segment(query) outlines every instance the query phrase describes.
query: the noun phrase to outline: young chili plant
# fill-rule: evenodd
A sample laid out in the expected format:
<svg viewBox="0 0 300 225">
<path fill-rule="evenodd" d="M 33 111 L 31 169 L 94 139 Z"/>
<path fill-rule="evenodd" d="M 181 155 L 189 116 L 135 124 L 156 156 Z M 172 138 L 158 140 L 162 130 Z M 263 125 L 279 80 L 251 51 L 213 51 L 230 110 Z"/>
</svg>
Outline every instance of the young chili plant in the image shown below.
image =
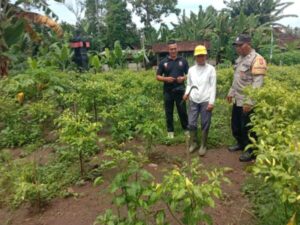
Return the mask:
<svg viewBox="0 0 300 225">
<path fill-rule="evenodd" d="M 90 118 L 88 114 L 83 112 L 79 112 L 78 114 L 75 114 L 69 110 L 65 110 L 62 114 L 56 121 L 56 122 L 59 127 L 59 139 L 63 144 L 67 144 L 70 148 L 74 155 L 77 155 L 80 163 L 80 167 L 81 175 L 84 176 L 84 158 L 95 153 L 98 148 L 97 143 L 99 139 L 97 135 L 101 127 L 100 123 L 90 122 Z"/>
</svg>

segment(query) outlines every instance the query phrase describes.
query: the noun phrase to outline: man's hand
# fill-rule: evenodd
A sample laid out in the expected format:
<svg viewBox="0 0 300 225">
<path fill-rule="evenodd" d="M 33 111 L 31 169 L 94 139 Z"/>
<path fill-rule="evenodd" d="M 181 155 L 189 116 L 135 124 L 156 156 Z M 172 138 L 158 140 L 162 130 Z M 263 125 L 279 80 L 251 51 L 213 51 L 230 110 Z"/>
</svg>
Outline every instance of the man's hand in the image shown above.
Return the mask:
<svg viewBox="0 0 300 225">
<path fill-rule="evenodd" d="M 164 80 L 166 83 L 171 83 L 175 82 L 176 78 L 172 77 L 165 77 Z"/>
<path fill-rule="evenodd" d="M 248 113 L 252 110 L 252 106 L 247 104 L 244 104 L 243 107 L 243 111 L 244 113 Z"/>
<path fill-rule="evenodd" d="M 231 96 L 227 96 L 226 99 L 229 104 L 233 103 L 232 102 L 233 97 Z"/>
<path fill-rule="evenodd" d="M 177 83 L 183 83 L 185 80 L 185 76 L 180 76 L 178 77 L 177 77 L 176 81 L 177 79 Z"/>
<path fill-rule="evenodd" d="M 214 107 L 214 105 L 212 104 L 208 104 L 207 109 L 207 111 L 212 111 Z"/>
<path fill-rule="evenodd" d="M 188 99 L 189 95 L 187 94 L 186 93 L 183 97 L 183 100 L 186 101 Z"/>
</svg>

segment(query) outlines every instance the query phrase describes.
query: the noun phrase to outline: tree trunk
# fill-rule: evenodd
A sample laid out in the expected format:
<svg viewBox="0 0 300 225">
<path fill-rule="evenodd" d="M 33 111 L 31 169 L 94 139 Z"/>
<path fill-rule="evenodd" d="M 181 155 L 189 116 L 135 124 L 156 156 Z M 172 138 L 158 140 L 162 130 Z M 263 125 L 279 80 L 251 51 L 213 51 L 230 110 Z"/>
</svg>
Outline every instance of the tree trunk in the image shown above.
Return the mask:
<svg viewBox="0 0 300 225">
<path fill-rule="evenodd" d="M 98 117 L 97 106 L 96 102 L 97 104 L 96 99 L 96 98 L 94 95 L 93 102 L 94 114 L 94 118 L 97 123 L 98 121 Z"/>
<path fill-rule="evenodd" d="M 7 57 L 1 56 L 0 57 L 0 77 L 4 77 L 8 76 L 8 69 L 9 59 Z"/>
<path fill-rule="evenodd" d="M 81 175 L 83 178 L 84 173 L 83 158 L 82 152 L 80 151 L 79 155 L 80 165 L 80 169 Z"/>
</svg>

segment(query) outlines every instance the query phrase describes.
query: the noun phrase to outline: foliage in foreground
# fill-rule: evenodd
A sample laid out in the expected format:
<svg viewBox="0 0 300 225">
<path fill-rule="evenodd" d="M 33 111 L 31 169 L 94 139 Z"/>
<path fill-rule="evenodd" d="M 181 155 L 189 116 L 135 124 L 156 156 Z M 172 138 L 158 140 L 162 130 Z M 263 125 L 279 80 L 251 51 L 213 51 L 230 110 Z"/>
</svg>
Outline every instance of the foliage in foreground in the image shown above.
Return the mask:
<svg viewBox="0 0 300 225">
<path fill-rule="evenodd" d="M 251 171 L 258 179 L 263 181 L 265 185 L 262 189 L 263 193 L 268 188 L 271 194 L 277 197 L 278 207 L 284 207 L 285 209 L 281 214 L 277 214 L 275 209 L 270 215 L 257 211 L 260 214 L 263 221 L 272 216 L 280 221 L 284 218 L 286 224 L 295 212 L 299 216 L 300 208 L 300 149 L 300 119 L 299 115 L 300 109 L 299 97 L 300 99 L 299 82 L 299 72 L 292 68 L 284 67 L 281 74 L 279 70 L 276 75 L 270 74 L 271 79 L 266 79 L 266 85 L 261 89 L 250 92 L 253 98 L 257 102 L 254 114 L 252 118 L 253 129 L 259 137 L 257 141 L 255 139 L 253 145 L 257 150 L 258 154 L 256 162 Z M 253 196 L 262 196 L 261 192 Z M 262 203 L 256 207 L 261 208 L 264 203 Z M 270 201 L 266 201 L 265 203 L 269 205 Z M 259 197 L 256 199 L 259 201 Z"/>
<path fill-rule="evenodd" d="M 101 132 L 113 137 L 112 141 L 121 144 L 134 138 L 140 139 L 146 143 L 146 148 L 151 150 L 157 143 L 165 143 L 163 132 L 165 124 L 162 102 L 162 92 L 161 85 L 155 81 L 153 71 L 149 71 L 137 73 L 133 72 L 116 70 L 99 74 L 80 74 L 58 72 L 50 68 L 32 69 L 0 81 L 0 110 L 1 168 L 0 187 L 1 204 L 11 203 L 16 206 L 26 202 L 36 205 L 62 194 L 63 190 L 80 179 L 78 160 L 80 151 L 87 153 L 85 159 L 99 151 L 94 138 Z M 259 138 L 254 144 L 258 151 L 257 163 L 252 167 L 258 183 L 263 181 L 266 185 L 254 191 L 248 190 L 248 194 L 253 201 L 256 214 L 262 221 L 272 216 L 285 224 L 295 212 L 299 212 L 299 164 L 300 160 L 299 151 L 299 89 L 300 85 L 299 66 L 293 67 L 269 67 L 269 74 L 264 87 L 251 93 L 252 97 L 257 101 L 256 113 L 252 119 L 253 124 Z M 214 146 L 228 144 L 231 140 L 227 138 L 230 132 L 229 123 L 230 107 L 225 103 L 224 99 L 231 83 L 232 75 L 232 69 L 223 69 L 218 71 L 218 97 L 212 124 L 209 143 Z M 59 139 L 63 141 L 55 148 L 54 159 L 45 164 L 31 163 L 25 160 L 8 159 L 7 152 L 2 148 L 19 147 L 40 151 L 40 146 L 50 142 L 46 137 L 49 132 L 57 133 L 58 137 L 50 141 L 52 143 Z M 76 142 L 65 139 L 67 134 L 72 134 L 74 122 L 81 112 L 85 112 L 85 122 L 82 127 L 88 127 L 93 124 L 102 124 L 102 128 L 92 129 L 87 132 L 78 127 L 79 131 L 93 138 L 92 145 Z M 268 191 L 270 198 L 277 198 L 272 203 L 278 209 L 286 209 L 283 214 L 276 211 L 260 210 L 271 208 L 269 200 L 261 199 Z M 52 121 L 59 117 L 58 121 L 63 121 L 67 118 L 74 118 L 68 121 L 68 127 L 65 122 L 63 128 L 70 127 L 70 132 L 58 132 L 60 127 Z M 180 130 L 177 118 L 175 118 L 177 141 L 181 142 Z M 188 177 L 193 184 L 197 186 L 188 173 L 179 172 L 184 178 Z M 163 192 L 162 200 L 168 203 L 167 193 Z M 156 215 L 163 221 L 165 213 L 161 212 Z M 184 179 L 178 176 L 176 182 L 184 184 Z M 122 215 L 115 218 L 124 221 Z M 19 93 L 23 93 L 23 99 L 19 97 Z M 72 117 L 64 117 L 69 113 Z M 128 179 L 128 185 L 133 180 Z M 175 203 L 174 208 L 169 209 L 176 211 Z M 22 172 L 19 168 L 26 168 Z M 67 171 L 64 175 L 60 171 Z M 118 157 L 115 153 L 112 158 Z"/>
<path fill-rule="evenodd" d="M 193 161 L 190 165 L 187 163 L 181 168 L 175 168 L 165 174 L 161 183 L 157 183 L 152 175 L 144 169 L 140 167 L 136 157 L 132 157 L 132 153 L 121 153 L 117 154 L 118 151 L 113 150 L 119 159 L 125 160 L 124 156 L 129 159 L 127 165 L 115 177 L 111 183 L 109 190 L 114 196 L 113 201 L 117 215 L 115 215 L 111 209 L 107 210 L 105 214 L 98 217 L 95 223 L 104 225 L 113 224 L 156 224 L 160 225 L 173 223 L 165 216 L 169 213 L 172 217 L 172 221 L 176 221 L 180 224 L 195 225 L 202 221 L 212 225 L 212 219 L 204 210 L 205 207 L 215 207 L 214 198 L 220 198 L 222 194 L 221 187 L 221 183 L 228 180 L 224 176 L 224 169 L 215 169 L 211 171 L 205 171 L 198 160 Z M 126 214 L 122 213 L 126 208 Z M 159 205 L 163 205 L 163 207 L 156 207 Z"/>
</svg>

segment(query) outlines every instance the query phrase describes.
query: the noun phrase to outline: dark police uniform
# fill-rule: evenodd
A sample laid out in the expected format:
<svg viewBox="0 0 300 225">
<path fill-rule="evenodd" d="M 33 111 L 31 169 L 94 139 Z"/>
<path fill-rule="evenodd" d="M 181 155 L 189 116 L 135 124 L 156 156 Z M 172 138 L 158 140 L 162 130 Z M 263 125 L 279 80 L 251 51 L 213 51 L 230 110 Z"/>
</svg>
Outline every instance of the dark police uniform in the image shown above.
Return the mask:
<svg viewBox="0 0 300 225">
<path fill-rule="evenodd" d="M 174 105 L 175 101 L 182 128 L 187 131 L 188 119 L 186 108 L 186 103 L 180 104 L 185 91 L 185 87 L 184 83 L 179 83 L 175 81 L 174 83 L 170 83 L 164 82 L 163 90 L 164 96 L 164 103 L 166 116 L 167 128 L 167 132 L 174 132 L 173 117 Z M 166 77 L 172 77 L 177 78 L 183 76 L 187 74 L 189 69 L 188 62 L 182 57 L 178 57 L 174 60 L 169 57 L 167 57 L 160 62 L 158 67 L 157 74 Z"/>
</svg>

